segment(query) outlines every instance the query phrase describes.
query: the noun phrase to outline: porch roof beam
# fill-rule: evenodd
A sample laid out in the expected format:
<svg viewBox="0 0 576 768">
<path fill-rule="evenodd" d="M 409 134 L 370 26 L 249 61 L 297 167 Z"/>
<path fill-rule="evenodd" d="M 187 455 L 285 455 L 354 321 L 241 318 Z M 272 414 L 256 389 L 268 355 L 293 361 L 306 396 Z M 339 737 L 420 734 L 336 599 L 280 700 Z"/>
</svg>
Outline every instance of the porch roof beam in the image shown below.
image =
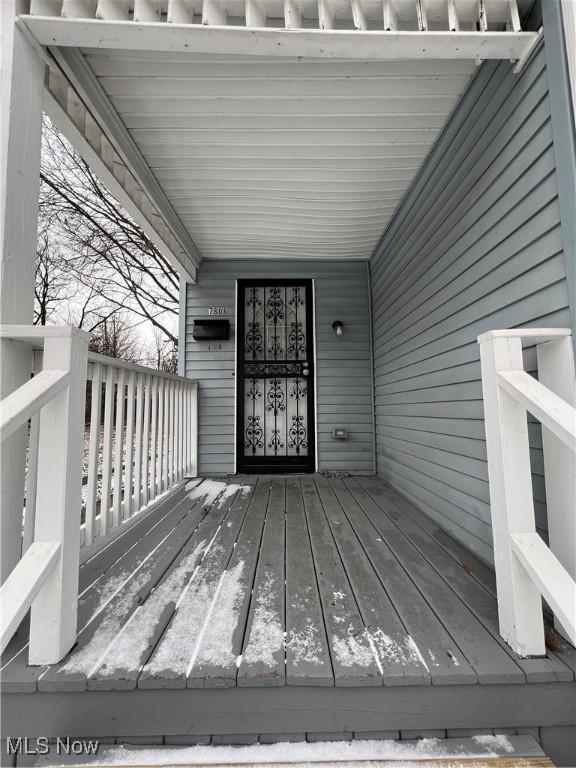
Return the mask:
<svg viewBox="0 0 576 768">
<path fill-rule="evenodd" d="M 364 30 L 255 28 L 190 24 L 151 23 L 31 16 L 20 16 L 21 20 L 41 45 L 65 48 L 81 47 L 141 51 L 227 54 L 324 58 L 390 60 L 401 59 L 522 60 L 534 43 L 538 33 L 523 31 L 368 31 Z"/>
<path fill-rule="evenodd" d="M 189 281 L 194 281 L 196 269 L 200 261 L 200 256 L 195 243 L 192 248 L 187 242 L 183 245 L 175 236 L 156 206 L 123 160 L 116 151 L 106 135 L 65 77 L 54 66 L 50 68 L 44 95 L 44 109 L 52 121 L 70 142 L 78 153 L 92 169 L 161 253 L 180 275 L 185 275 Z"/>
<path fill-rule="evenodd" d="M 60 49 L 49 48 L 58 66 L 51 67 L 44 107 L 80 153 L 159 249 L 181 275 L 194 283 L 201 258 L 200 251 L 171 205 L 162 188 L 80 52 L 73 48 Z"/>
</svg>

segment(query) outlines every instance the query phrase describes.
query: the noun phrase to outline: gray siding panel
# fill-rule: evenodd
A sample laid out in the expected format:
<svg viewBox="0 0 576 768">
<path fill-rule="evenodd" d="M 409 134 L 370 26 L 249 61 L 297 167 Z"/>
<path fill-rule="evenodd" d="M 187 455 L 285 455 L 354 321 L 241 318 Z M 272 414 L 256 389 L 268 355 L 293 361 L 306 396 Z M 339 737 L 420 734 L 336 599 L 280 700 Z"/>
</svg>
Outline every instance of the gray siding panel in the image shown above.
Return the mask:
<svg viewBox="0 0 576 768">
<path fill-rule="evenodd" d="M 371 261 L 376 418 L 377 464 L 379 474 L 486 561 L 492 559 L 489 495 L 477 335 L 490 329 L 523 326 L 570 326 L 570 318 L 544 48 L 540 49 L 520 77 L 513 75 L 509 63 L 484 64 L 427 161 L 420 175 L 381 241 Z M 544 534 L 546 530 L 545 498 L 539 425 L 529 424 L 537 526 Z M 534 350 L 526 350 L 527 369 L 535 371 Z"/>
<path fill-rule="evenodd" d="M 210 305 L 235 305 L 236 279 L 278 277 L 313 278 L 315 289 L 316 368 L 317 378 L 317 449 L 319 470 L 373 472 L 374 465 L 373 406 L 368 278 L 366 262 L 328 262 L 287 261 L 274 263 L 265 261 L 221 260 L 203 262 L 198 272 L 197 284 L 186 286 L 186 331 L 185 354 L 186 375 L 199 381 L 199 473 L 209 475 L 231 473 L 234 467 L 235 383 L 235 330 L 229 341 L 210 345 L 194 343 L 191 332 L 194 319 L 206 317 Z M 340 425 L 349 431 L 349 441 L 334 441 L 331 430 Z M 337 318 L 345 323 L 344 335 L 338 339 L 330 326 Z"/>
</svg>

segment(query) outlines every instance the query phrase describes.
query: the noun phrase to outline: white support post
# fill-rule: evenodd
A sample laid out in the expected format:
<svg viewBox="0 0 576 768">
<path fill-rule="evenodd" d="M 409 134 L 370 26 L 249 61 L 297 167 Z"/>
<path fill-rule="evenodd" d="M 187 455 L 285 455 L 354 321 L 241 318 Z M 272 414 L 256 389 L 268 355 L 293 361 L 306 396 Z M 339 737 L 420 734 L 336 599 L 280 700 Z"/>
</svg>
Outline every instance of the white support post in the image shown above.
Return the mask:
<svg viewBox="0 0 576 768">
<path fill-rule="evenodd" d="M 513 553 L 511 545 L 511 535 L 535 532 L 535 526 L 526 409 L 497 385 L 498 372 L 523 370 L 522 343 L 519 337 L 493 337 L 486 335 L 480 339 L 486 438 L 490 484 L 490 496 L 500 628 L 500 634 L 520 656 L 545 655 L 545 649 L 541 598 L 539 590 Z"/>
<path fill-rule="evenodd" d="M 192 2 L 189 0 L 168 0 L 167 18 L 168 23 L 187 24 L 193 23 L 194 19 L 194 10 Z"/>
<path fill-rule="evenodd" d="M 19 29 L 14 25 L 19 6 L 18 0 L 1 0 L 0 15 L 2 34 L 1 56 L 0 175 L 0 324 L 28 324 L 32 322 L 36 252 L 42 109 L 45 65 Z M 1 523 L 0 581 L 4 581 L 20 559 L 26 447 L 26 425 L 4 442 L 0 448 L 0 493 Z M 29 379 L 32 363 L 30 346 L 4 338 L 0 343 L 0 399 L 4 398 Z"/>
<path fill-rule="evenodd" d="M 227 14 L 224 7 L 219 0 L 203 0 L 202 17 L 202 24 L 213 26 L 226 26 Z"/>
<path fill-rule="evenodd" d="M 31 615 L 29 663 L 34 664 L 50 664 L 59 661 L 69 651 L 76 639 L 80 528 L 83 439 L 88 339 L 88 334 L 72 327 L 63 336 L 46 338 L 44 350 L 44 369 L 68 369 L 70 373 L 68 386 L 43 407 L 41 414 L 35 542 L 61 542 L 60 557 L 32 604 Z"/>
<path fill-rule="evenodd" d="M 549 540 L 550 549 L 572 578 L 576 581 L 576 463 L 574 452 L 550 430 L 543 425 L 542 430 Z M 541 383 L 576 409 L 576 379 L 572 341 L 570 336 L 537 344 L 538 378 Z M 565 637 L 569 639 L 568 635 L 559 620 L 555 618 L 555 627 Z"/>
<path fill-rule="evenodd" d="M 192 477 L 197 477 L 198 473 L 198 382 L 193 382 L 190 387 L 190 412 L 189 416 L 191 443 L 190 450 L 190 461 L 189 472 Z"/>
</svg>

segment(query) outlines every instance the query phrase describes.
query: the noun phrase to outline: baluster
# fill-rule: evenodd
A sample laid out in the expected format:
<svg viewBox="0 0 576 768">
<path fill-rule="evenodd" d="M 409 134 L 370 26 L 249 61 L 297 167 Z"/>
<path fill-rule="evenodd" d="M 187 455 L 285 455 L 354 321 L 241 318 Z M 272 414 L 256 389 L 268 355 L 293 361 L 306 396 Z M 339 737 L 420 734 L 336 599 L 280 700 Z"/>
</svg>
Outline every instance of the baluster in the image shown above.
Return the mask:
<svg viewBox="0 0 576 768">
<path fill-rule="evenodd" d="M 165 416 L 165 410 L 164 393 L 165 381 L 162 377 L 158 382 L 158 421 L 157 444 L 156 477 L 156 495 L 160 495 L 163 491 L 162 477 L 163 477 L 164 448 L 163 443 Z"/>
<path fill-rule="evenodd" d="M 158 424 L 158 389 L 159 381 L 157 376 L 153 376 L 151 386 L 151 430 L 150 480 L 149 486 L 151 500 L 157 496 L 156 486 L 157 448 Z"/>
<path fill-rule="evenodd" d="M 121 522 L 123 483 L 123 463 L 124 431 L 125 423 L 124 419 L 125 403 L 125 371 L 122 367 L 118 372 L 116 403 L 115 432 L 114 465 L 113 496 L 113 512 L 112 516 L 113 524 L 115 528 L 119 526 Z"/>
<path fill-rule="evenodd" d="M 105 393 L 104 418 L 102 473 L 99 526 L 99 534 L 104 535 L 108 531 L 110 505 L 113 447 L 113 428 L 115 383 L 115 370 L 112 366 L 106 365 Z"/>
<path fill-rule="evenodd" d="M 171 407 L 170 406 L 170 380 L 166 378 L 164 389 L 164 424 L 163 447 L 163 460 L 162 483 L 162 490 L 166 491 L 169 485 L 169 459 L 170 461 L 169 450 L 170 422 Z"/>
<path fill-rule="evenodd" d="M 189 470 L 192 477 L 198 476 L 198 386 L 197 382 L 193 382 L 190 386 L 190 437 L 191 441 L 190 448 L 190 466 Z"/>
<path fill-rule="evenodd" d="M 102 367 L 95 362 L 92 366 L 91 401 L 90 429 L 88 458 L 88 485 L 86 505 L 85 532 L 85 545 L 91 544 L 97 534 L 96 525 L 97 492 L 100 448 L 100 425 L 102 390 Z"/>
<path fill-rule="evenodd" d="M 135 373 L 131 370 L 128 375 L 127 392 L 126 440 L 125 455 L 125 486 L 123 512 L 123 517 L 126 519 L 132 517 L 133 507 L 133 477 L 134 467 L 133 463 L 134 447 L 134 429 L 135 407 Z"/>
<path fill-rule="evenodd" d="M 145 506 L 148 504 L 149 496 L 149 467 L 150 461 L 149 457 L 150 447 L 150 390 L 151 380 L 150 375 L 146 375 L 143 382 L 144 386 L 144 416 L 142 468 L 143 481 L 142 488 L 142 505 Z"/>
<path fill-rule="evenodd" d="M 37 484 L 38 457 L 40 419 L 40 413 L 38 412 L 30 419 L 29 442 L 29 453 L 25 512 L 22 547 L 22 556 L 34 540 L 34 532 L 36 508 Z"/>
<path fill-rule="evenodd" d="M 144 377 L 139 373 L 137 374 L 136 397 L 136 415 L 135 438 L 135 468 L 134 491 L 134 513 L 140 511 L 142 504 L 142 470 L 143 444 L 143 421 L 144 387 Z"/>
</svg>

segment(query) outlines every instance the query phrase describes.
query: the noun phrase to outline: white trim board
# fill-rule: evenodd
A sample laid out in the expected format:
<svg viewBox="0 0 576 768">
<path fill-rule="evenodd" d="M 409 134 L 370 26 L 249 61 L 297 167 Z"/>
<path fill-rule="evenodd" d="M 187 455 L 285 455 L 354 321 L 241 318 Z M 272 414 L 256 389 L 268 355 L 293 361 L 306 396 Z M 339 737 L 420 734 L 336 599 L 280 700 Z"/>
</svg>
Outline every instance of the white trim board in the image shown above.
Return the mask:
<svg viewBox="0 0 576 768">
<path fill-rule="evenodd" d="M 26 26 L 41 45 L 169 52 L 173 51 L 274 56 L 296 56 L 353 59 L 470 59 L 474 60 L 499 59 L 520 60 L 532 45 L 537 33 L 520 31 L 476 32 L 420 31 L 368 31 L 256 28 L 96 20 L 92 19 L 69 19 L 34 16 L 20 16 L 20 22 Z"/>
</svg>

